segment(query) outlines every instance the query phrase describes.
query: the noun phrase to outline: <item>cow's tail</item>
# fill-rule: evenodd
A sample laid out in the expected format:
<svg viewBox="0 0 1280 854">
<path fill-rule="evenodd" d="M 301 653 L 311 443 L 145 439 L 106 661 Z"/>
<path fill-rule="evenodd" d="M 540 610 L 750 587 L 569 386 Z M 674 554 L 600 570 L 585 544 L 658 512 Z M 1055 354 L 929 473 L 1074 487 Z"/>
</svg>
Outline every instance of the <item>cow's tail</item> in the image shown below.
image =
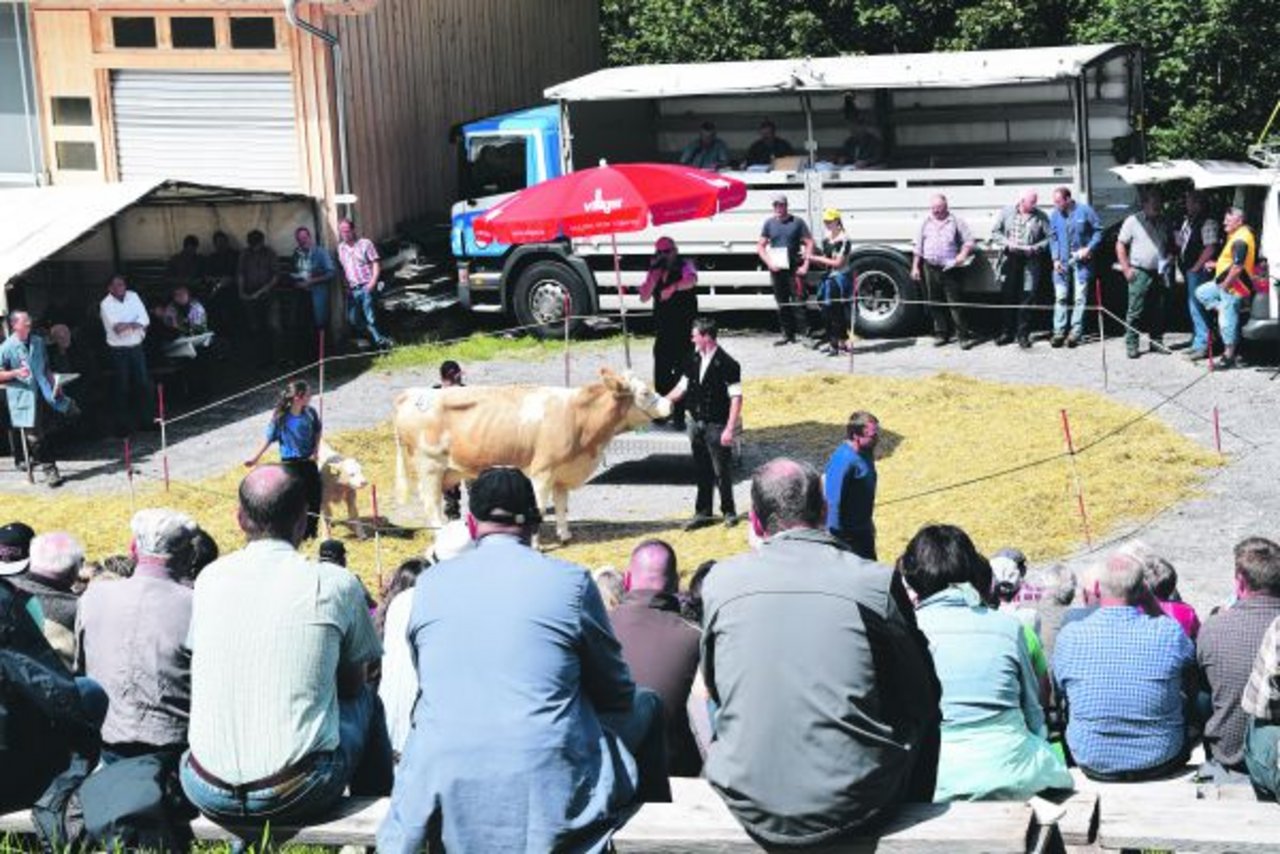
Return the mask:
<svg viewBox="0 0 1280 854">
<path fill-rule="evenodd" d="M 403 442 L 398 431 L 394 431 L 396 448 L 395 492 L 397 501 L 401 506 L 408 502 L 408 483 Z"/>
</svg>

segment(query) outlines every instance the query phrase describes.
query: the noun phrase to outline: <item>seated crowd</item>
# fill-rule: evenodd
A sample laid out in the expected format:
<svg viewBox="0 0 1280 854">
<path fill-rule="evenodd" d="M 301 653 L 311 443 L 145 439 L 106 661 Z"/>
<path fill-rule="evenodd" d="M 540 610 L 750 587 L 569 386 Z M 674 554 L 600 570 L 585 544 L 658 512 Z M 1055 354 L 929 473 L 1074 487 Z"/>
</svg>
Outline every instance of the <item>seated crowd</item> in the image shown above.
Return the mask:
<svg viewBox="0 0 1280 854">
<path fill-rule="evenodd" d="M 751 550 L 700 566 L 683 593 L 675 549 L 657 538 L 636 544 L 623 571 L 592 574 L 531 545 L 543 518 L 530 483 L 517 469 L 489 469 L 470 484 L 467 519 L 446 525 L 424 558 L 405 562 L 374 603 L 332 543 L 314 561 L 299 551 L 306 531 L 307 486 L 294 472 L 277 464 L 256 468 L 240 483 L 238 520 L 247 544 L 223 556 L 189 516 L 167 509 L 142 509 L 132 519 L 129 552 L 86 570 L 83 550 L 71 536 L 10 523 L 0 538 L 0 812 L 27 808 L 49 791 L 79 789 L 86 816 L 124 803 L 113 833 L 141 810 L 130 786 L 149 768 L 207 817 L 240 830 L 318 821 L 345 795 L 391 797 L 378 850 L 603 850 L 632 803 L 671 800 L 670 776 L 705 776 L 752 838 L 768 846 L 817 845 L 877 826 L 905 802 L 1012 799 L 1073 786 L 1072 764 L 1092 780 L 1137 782 L 1180 770 L 1200 744 L 1207 759 L 1199 774 L 1274 799 L 1280 786 L 1280 545 L 1254 536 L 1234 547 L 1234 597 L 1203 622 L 1179 597 L 1173 565 L 1140 544 L 1123 545 L 1078 579 L 1062 565 L 1033 570 L 1015 549 L 984 558 L 964 531 L 946 524 L 921 527 L 892 567 L 861 557 L 828 529 L 822 477 L 806 463 L 779 457 L 758 468 L 751 482 Z M 176 823 L 191 816 L 166 800 Z"/>
</svg>

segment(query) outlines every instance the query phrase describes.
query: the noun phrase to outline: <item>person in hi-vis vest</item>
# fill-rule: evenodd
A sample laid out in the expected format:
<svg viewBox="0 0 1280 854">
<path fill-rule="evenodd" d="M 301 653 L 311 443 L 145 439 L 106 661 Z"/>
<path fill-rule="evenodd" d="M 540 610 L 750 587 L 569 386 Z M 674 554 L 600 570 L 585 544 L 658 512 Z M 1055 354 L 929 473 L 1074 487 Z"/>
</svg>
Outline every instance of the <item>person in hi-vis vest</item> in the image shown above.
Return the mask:
<svg viewBox="0 0 1280 854">
<path fill-rule="evenodd" d="M 1231 368 L 1236 364 L 1240 330 L 1239 314 L 1241 301 L 1252 298 L 1254 290 L 1253 277 L 1255 273 L 1257 244 L 1255 235 L 1245 223 L 1243 210 L 1233 206 L 1225 212 L 1223 224 L 1226 236 L 1222 250 L 1213 266 L 1214 280 L 1200 285 L 1195 292 L 1197 300 L 1209 311 L 1218 310 L 1218 323 L 1224 346 L 1223 357 L 1215 364 L 1215 368 Z"/>
</svg>

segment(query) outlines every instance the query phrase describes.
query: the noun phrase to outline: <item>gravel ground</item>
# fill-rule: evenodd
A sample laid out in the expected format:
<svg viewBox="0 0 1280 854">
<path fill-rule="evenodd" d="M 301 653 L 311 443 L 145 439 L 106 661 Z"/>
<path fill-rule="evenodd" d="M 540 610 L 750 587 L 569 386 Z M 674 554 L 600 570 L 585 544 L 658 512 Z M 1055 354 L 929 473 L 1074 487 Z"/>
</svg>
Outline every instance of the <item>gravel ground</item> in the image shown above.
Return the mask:
<svg viewBox="0 0 1280 854">
<path fill-rule="evenodd" d="M 891 377 L 927 376 L 943 370 L 1012 383 L 1047 383 L 1093 390 L 1142 409 L 1160 406 L 1155 416 L 1204 447 L 1213 447 L 1212 408 L 1220 407 L 1223 449 L 1232 462 L 1207 483 L 1202 496 L 1174 506 L 1144 526 L 1140 536 L 1162 552 L 1179 568 L 1183 596 L 1201 610 L 1227 597 L 1231 590 L 1231 545 L 1248 535 L 1280 536 L 1280 398 L 1275 364 L 1210 374 L 1176 355 L 1148 355 L 1128 361 L 1121 341 L 1110 337 L 1104 349 L 1109 370 L 1104 387 L 1103 348 L 1095 341 L 1075 350 L 1054 350 L 1041 338 L 1029 352 L 985 343 L 966 353 L 952 347 L 937 349 L 926 339 L 861 342 L 853 360 L 856 372 Z M 570 519 L 652 520 L 687 514 L 693 502 L 689 458 L 672 457 L 609 468 L 573 496 Z M 274 386 L 172 426 L 169 433 L 171 468 L 174 478 L 194 480 L 226 471 L 255 448 L 275 393 Z M 325 400 L 326 431 L 369 427 L 388 417 L 392 398 L 397 389 L 434 382 L 433 368 L 399 372 L 369 371 L 332 382 Z M 776 376 L 849 369 L 849 360 L 830 358 L 797 346 L 774 348 L 772 335 L 756 330 L 724 332 L 720 341 L 742 364 L 746 377 Z M 126 485 L 115 442 L 77 448 L 63 467 L 69 493 L 119 492 Z M 564 367 L 560 358 L 540 361 L 497 361 L 466 366 L 470 384 L 532 383 L 561 384 Z M 622 345 L 593 346 L 574 355 L 573 380 L 582 383 L 604 366 L 622 366 Z M 139 470 L 149 477 L 159 477 L 158 436 L 144 436 L 134 454 Z M 773 449 L 746 447 L 738 486 L 739 508 L 747 506 L 747 473 Z M 17 473 L 0 473 L 0 492 L 24 492 L 31 489 Z M 648 370 L 648 343 L 633 346 L 636 365 Z M 1078 568 L 1093 558 L 1081 553 L 1068 561 Z"/>
</svg>

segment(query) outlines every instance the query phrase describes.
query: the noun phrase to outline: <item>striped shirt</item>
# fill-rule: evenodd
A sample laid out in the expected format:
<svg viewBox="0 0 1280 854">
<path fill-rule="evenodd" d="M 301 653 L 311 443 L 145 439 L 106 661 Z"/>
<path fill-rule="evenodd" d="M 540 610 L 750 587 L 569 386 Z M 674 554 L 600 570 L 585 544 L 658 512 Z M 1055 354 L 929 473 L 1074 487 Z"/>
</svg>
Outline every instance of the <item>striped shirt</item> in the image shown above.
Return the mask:
<svg viewBox="0 0 1280 854">
<path fill-rule="evenodd" d="M 1280 723 L 1280 616 L 1269 627 L 1258 650 L 1251 674 L 1242 695 L 1241 707 L 1246 714 L 1273 724 Z"/>
<path fill-rule="evenodd" d="M 368 286 L 373 278 L 373 267 L 380 257 L 374 244 L 367 238 L 360 238 L 353 244 L 341 242 L 338 248 L 338 255 L 348 286 L 352 289 Z"/>
<path fill-rule="evenodd" d="M 258 540 L 212 564 L 201 573 L 195 585 L 190 633 L 192 694 L 189 734 L 191 750 L 202 766 L 228 784 L 243 784 L 276 774 L 314 752 L 335 750 L 339 745 L 339 719 L 336 674 L 340 665 L 378 660 L 383 653 L 367 609 L 362 584 L 348 571 L 335 565 L 310 561 L 284 540 Z"/>
</svg>

